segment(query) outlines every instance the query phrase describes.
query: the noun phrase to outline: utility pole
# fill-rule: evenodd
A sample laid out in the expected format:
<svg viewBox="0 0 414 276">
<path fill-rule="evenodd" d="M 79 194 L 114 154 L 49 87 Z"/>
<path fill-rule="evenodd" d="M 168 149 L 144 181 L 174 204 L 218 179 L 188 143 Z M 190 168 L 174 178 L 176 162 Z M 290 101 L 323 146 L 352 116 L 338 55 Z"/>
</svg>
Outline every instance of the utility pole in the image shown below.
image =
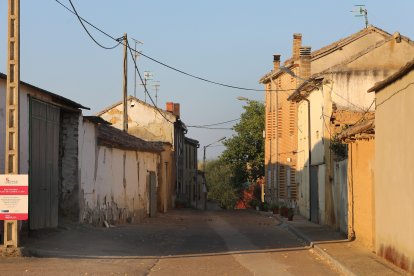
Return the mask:
<svg viewBox="0 0 414 276">
<path fill-rule="evenodd" d="M 123 38 L 124 42 L 124 51 L 123 70 L 123 130 L 124 132 L 128 132 L 128 126 L 127 99 L 127 47 L 128 45 L 127 34 L 125 33 Z"/>
<path fill-rule="evenodd" d="M 20 66 L 20 0 L 8 0 L 8 25 L 7 68 L 6 104 L 6 132 L 5 163 L 5 174 L 19 174 L 19 102 Z M 18 248 L 18 220 L 4 220 L 4 247 Z"/>
</svg>

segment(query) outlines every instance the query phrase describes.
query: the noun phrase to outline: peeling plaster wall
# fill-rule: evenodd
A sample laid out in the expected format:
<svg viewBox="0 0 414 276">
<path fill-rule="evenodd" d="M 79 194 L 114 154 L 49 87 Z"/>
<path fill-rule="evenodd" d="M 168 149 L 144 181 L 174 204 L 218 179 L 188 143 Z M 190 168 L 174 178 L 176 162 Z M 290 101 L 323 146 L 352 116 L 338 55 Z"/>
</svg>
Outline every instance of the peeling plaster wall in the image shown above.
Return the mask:
<svg viewBox="0 0 414 276">
<path fill-rule="evenodd" d="M 110 223 L 123 223 L 128 222 L 135 223 L 140 221 L 149 214 L 149 191 L 147 181 L 148 171 L 154 171 L 158 177 L 159 154 L 117 149 L 97 145 L 96 140 L 96 130 L 94 124 L 87 122 L 81 122 L 79 143 L 80 153 L 80 195 L 81 221 L 98 225 L 102 224 L 104 219 Z"/>
<path fill-rule="evenodd" d="M 132 99 L 128 99 L 128 133 L 147 141 L 167 142 L 174 145 L 174 125 L 165 120 L 157 110 L 153 107 L 139 101 Z M 115 127 L 122 130 L 122 124 L 123 104 L 120 104 L 103 113 L 100 117 L 109 122 Z M 175 122 L 176 120 L 174 115 L 165 112 L 164 114 L 170 121 Z M 135 103 L 132 107 L 131 103 Z"/>
<path fill-rule="evenodd" d="M 414 130 L 413 126 L 414 114 L 414 70 L 403 77 L 376 93 L 376 101 L 377 105 L 375 121 L 376 132 L 375 147 L 375 228 L 376 233 L 375 240 L 377 253 L 397 265 L 414 273 L 414 172 L 413 168 L 414 160 Z"/>
</svg>

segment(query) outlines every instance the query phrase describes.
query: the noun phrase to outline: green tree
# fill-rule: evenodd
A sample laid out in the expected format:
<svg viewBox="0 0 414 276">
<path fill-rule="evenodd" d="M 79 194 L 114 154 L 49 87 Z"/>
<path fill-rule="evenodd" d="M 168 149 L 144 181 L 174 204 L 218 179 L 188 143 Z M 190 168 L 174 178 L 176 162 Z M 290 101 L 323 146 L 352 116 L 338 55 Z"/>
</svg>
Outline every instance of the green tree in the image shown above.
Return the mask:
<svg viewBox="0 0 414 276">
<path fill-rule="evenodd" d="M 208 191 L 208 199 L 217 202 L 221 208 L 228 209 L 232 209 L 235 205 L 237 201 L 238 197 L 237 190 L 233 187 L 232 180 L 232 172 L 230 166 L 226 164 L 221 160 L 214 160 L 206 162 L 206 172 L 205 172 Z"/>
<path fill-rule="evenodd" d="M 240 189 L 247 180 L 252 181 L 256 180 L 264 175 L 264 142 L 263 135 L 265 116 L 264 109 L 264 105 L 257 101 L 248 101 L 248 104 L 243 107 L 245 110 L 241 116 L 240 122 L 234 126 L 236 134 L 222 143 L 227 147 L 220 158 L 221 161 L 229 166 L 232 172 L 232 177 L 233 187 Z"/>
</svg>

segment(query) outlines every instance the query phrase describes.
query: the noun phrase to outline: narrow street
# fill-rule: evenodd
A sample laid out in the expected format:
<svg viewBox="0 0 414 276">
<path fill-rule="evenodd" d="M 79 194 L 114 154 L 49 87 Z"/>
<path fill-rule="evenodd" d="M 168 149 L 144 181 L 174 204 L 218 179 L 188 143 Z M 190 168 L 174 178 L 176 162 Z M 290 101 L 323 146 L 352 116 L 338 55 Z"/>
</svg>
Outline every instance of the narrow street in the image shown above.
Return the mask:
<svg viewBox="0 0 414 276">
<path fill-rule="evenodd" d="M 160 215 L 156 218 L 146 219 L 142 224 L 117 226 L 108 228 L 98 228 L 87 225 L 70 224 L 53 231 L 45 231 L 32 233 L 30 238 L 23 238 L 25 249 L 33 257 L 0 259 L 0 275 L 171 275 L 339 275 L 322 257 L 306 246 L 304 242 L 279 225 L 280 224 L 274 217 L 253 211 L 210 211 L 206 212 L 183 209 Z"/>
</svg>

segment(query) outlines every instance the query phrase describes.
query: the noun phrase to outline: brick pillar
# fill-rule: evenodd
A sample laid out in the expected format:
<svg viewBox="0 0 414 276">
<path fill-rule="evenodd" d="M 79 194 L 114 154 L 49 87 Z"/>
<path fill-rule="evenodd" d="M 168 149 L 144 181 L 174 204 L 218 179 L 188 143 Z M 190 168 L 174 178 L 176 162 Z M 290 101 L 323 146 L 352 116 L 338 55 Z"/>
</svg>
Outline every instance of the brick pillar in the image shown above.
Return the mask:
<svg viewBox="0 0 414 276">
<path fill-rule="evenodd" d="M 294 60 L 297 60 L 299 57 L 300 53 L 300 49 L 302 45 L 302 34 L 298 33 L 294 33 L 296 34 L 293 34 L 293 45 L 292 56 Z"/>
<path fill-rule="evenodd" d="M 299 77 L 301 77 L 303 79 L 308 79 L 311 75 L 311 47 L 307 46 L 303 46 L 305 47 L 300 47 L 300 54 L 299 61 L 300 65 L 299 70 Z"/>
</svg>

